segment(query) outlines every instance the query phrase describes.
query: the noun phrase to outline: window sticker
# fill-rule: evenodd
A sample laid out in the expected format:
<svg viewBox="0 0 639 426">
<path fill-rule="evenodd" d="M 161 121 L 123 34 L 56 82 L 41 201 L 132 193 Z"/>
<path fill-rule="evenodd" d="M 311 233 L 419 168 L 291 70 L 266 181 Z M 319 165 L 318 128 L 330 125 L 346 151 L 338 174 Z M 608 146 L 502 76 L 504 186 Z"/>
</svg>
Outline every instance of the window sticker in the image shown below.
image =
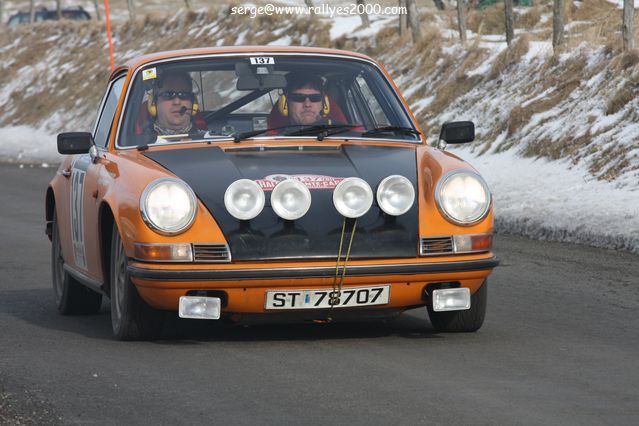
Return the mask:
<svg viewBox="0 0 639 426">
<path fill-rule="evenodd" d="M 142 77 L 143 81 L 144 81 L 157 78 L 157 74 L 156 69 L 155 67 L 152 68 L 143 70 L 142 73 Z"/>
<path fill-rule="evenodd" d="M 274 59 L 273 57 L 251 57 L 250 60 L 251 65 L 273 65 L 275 64 Z"/>
</svg>

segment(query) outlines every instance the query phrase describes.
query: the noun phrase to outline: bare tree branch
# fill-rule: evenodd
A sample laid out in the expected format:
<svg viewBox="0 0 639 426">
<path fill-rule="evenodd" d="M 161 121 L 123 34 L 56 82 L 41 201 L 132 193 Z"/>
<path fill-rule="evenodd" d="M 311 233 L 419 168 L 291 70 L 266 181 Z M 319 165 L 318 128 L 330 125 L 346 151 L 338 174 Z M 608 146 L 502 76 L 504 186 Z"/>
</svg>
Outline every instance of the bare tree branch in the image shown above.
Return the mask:
<svg viewBox="0 0 639 426">
<path fill-rule="evenodd" d="M 96 16 L 96 18 L 98 21 L 101 20 L 101 17 L 98 2 L 97 0 L 93 0 L 94 8 Z"/>
<path fill-rule="evenodd" d="M 458 25 L 460 40 L 464 45 L 467 39 L 466 31 L 466 27 L 465 8 L 463 0 L 457 0 L 457 7 Z"/>
<path fill-rule="evenodd" d="M 564 0 L 554 0 L 553 9 L 553 38 L 552 45 L 555 52 L 564 44 Z"/>
<path fill-rule="evenodd" d="M 623 41 L 623 50 L 626 51 L 630 50 L 634 48 L 634 0 L 624 0 L 622 31 Z"/>
<path fill-rule="evenodd" d="M 35 19 L 35 9 L 34 0 L 30 0 L 29 12 L 30 16 L 29 21 L 31 23 L 33 23 Z"/>
<path fill-rule="evenodd" d="M 400 12 L 399 19 L 399 32 L 400 36 L 402 36 L 406 33 L 407 27 L 407 22 L 408 16 L 406 13 L 402 13 Z M 406 0 L 398 0 L 398 5 L 400 8 L 400 10 L 407 10 L 407 4 Z"/>
<path fill-rule="evenodd" d="M 416 5 L 414 0 L 407 0 L 408 20 L 409 26 L 410 26 L 413 38 L 413 42 L 417 42 L 421 37 L 421 31 L 420 27 L 419 18 Z"/>
<path fill-rule="evenodd" d="M 362 21 L 362 26 L 367 29 L 370 25 L 369 18 L 365 8 L 366 4 L 364 0 L 357 0 L 357 5 L 363 5 L 363 13 L 359 14 Z"/>
<path fill-rule="evenodd" d="M 56 0 L 56 15 L 58 20 L 60 20 L 62 18 L 61 7 L 61 0 Z"/>
<path fill-rule="evenodd" d="M 514 20 L 513 15 L 513 0 L 504 0 L 505 12 L 505 18 L 506 40 L 509 47 L 514 37 L 514 33 L 513 24 Z"/>
</svg>

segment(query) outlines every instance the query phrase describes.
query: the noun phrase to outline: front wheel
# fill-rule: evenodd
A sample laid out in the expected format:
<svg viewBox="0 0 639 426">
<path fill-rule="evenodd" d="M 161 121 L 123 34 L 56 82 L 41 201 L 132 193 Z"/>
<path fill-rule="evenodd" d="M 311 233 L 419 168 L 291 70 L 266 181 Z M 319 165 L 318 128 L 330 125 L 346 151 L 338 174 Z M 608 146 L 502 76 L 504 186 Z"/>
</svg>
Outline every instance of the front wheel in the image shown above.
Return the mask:
<svg viewBox="0 0 639 426">
<path fill-rule="evenodd" d="M 427 306 L 429 316 L 432 324 L 435 329 L 440 332 L 476 332 L 483 324 L 485 316 L 487 301 L 487 279 L 481 286 L 471 297 L 471 306 L 469 310 L 455 311 L 435 312 L 432 308 L 432 300 Z"/>
<path fill-rule="evenodd" d="M 127 268 L 128 262 L 121 237 L 116 226 L 114 224 L 112 235 L 110 270 L 110 282 L 111 316 L 113 332 L 117 340 L 148 340 L 156 338 L 160 335 L 162 329 L 164 316 L 162 312 L 154 309 L 147 304 L 139 295 L 129 276 Z"/>
<path fill-rule="evenodd" d="M 52 224 L 52 249 L 51 253 L 52 273 L 52 281 L 55 300 L 58 311 L 65 315 L 90 314 L 94 314 L 98 312 L 100 308 L 102 300 L 102 295 L 84 286 L 70 275 L 64 268 L 65 264 L 56 213 L 54 213 Z"/>
</svg>

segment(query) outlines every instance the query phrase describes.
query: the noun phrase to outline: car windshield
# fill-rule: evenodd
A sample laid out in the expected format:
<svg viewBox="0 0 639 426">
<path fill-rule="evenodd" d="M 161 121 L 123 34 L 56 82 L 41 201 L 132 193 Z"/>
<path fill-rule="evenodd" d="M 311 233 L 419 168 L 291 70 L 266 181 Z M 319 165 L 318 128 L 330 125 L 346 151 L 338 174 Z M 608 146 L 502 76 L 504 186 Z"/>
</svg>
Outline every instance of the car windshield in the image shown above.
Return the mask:
<svg viewBox="0 0 639 426">
<path fill-rule="evenodd" d="M 121 147 L 138 146 L 194 140 L 227 140 L 233 137 L 237 142 L 254 137 L 301 138 L 369 138 L 416 142 L 420 141 L 419 134 L 390 83 L 378 68 L 367 61 L 331 56 L 271 53 L 260 55 L 223 56 L 194 59 L 166 61 L 150 64 L 136 71 L 124 111 L 124 119 L 118 142 Z"/>
</svg>

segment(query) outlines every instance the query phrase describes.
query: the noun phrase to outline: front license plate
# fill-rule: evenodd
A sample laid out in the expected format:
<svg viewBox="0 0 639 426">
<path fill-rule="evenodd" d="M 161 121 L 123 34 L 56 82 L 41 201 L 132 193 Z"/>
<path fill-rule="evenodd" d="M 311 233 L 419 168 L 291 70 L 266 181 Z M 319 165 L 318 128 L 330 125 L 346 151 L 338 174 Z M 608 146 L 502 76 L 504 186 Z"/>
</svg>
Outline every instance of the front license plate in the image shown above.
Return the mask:
<svg viewBox="0 0 639 426">
<path fill-rule="evenodd" d="M 265 309 L 270 310 L 295 309 L 313 309 L 330 308 L 331 306 L 329 302 L 332 289 L 311 289 L 307 290 L 271 290 L 266 292 L 266 300 Z M 333 307 L 337 308 L 356 307 L 364 306 L 383 305 L 389 303 L 390 291 L 390 285 L 381 285 L 383 286 L 361 287 L 348 287 L 342 289 L 338 304 Z"/>
</svg>

